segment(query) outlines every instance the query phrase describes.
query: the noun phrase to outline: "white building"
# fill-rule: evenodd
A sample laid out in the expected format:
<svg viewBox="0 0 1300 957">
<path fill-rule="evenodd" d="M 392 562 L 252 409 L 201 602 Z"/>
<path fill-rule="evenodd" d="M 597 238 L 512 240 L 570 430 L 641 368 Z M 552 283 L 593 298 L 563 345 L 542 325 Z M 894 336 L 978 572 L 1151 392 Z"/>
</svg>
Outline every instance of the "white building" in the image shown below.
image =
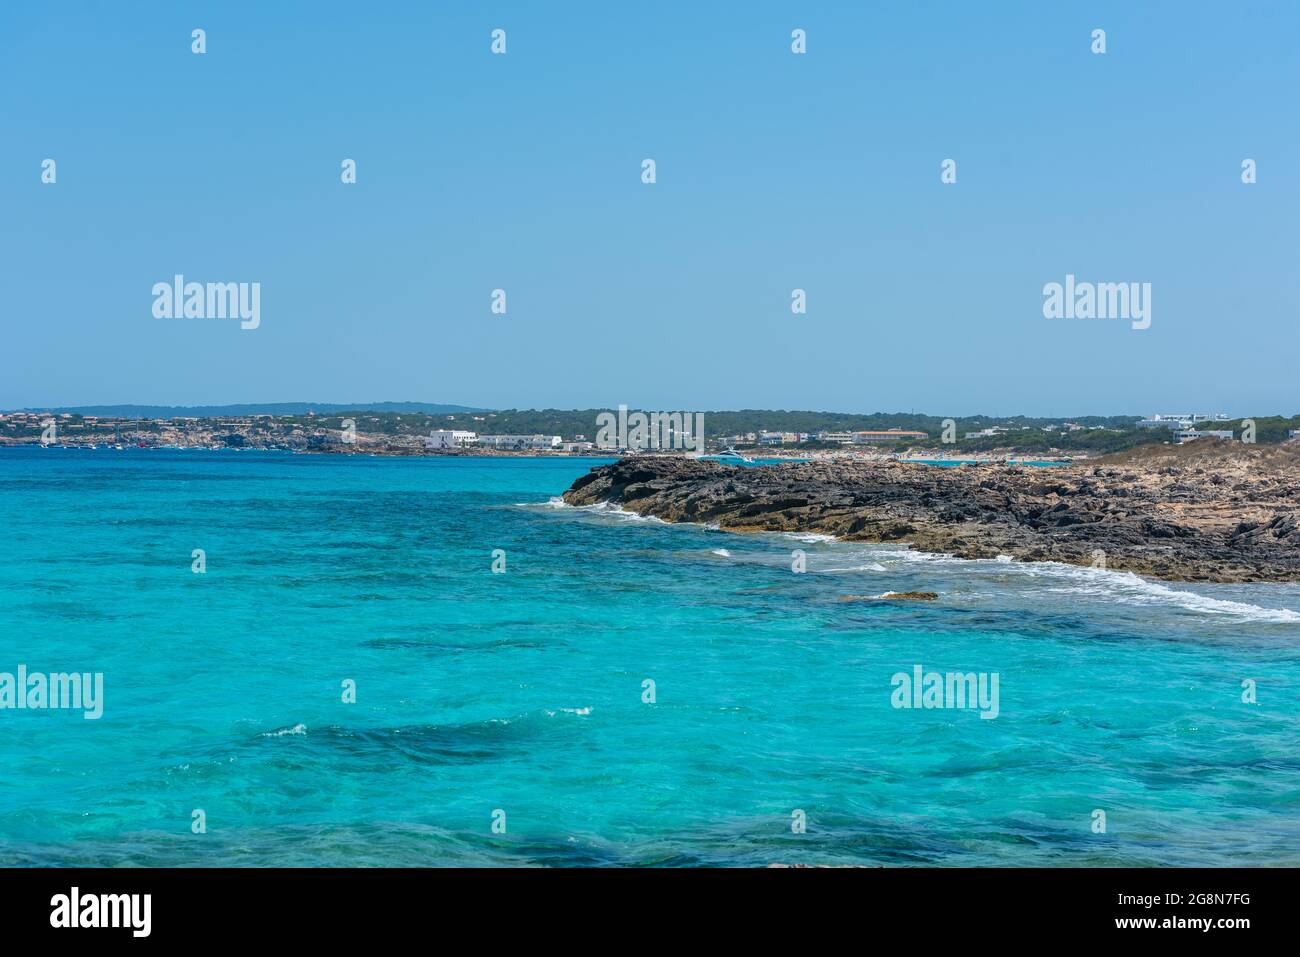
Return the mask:
<svg viewBox="0 0 1300 957">
<path fill-rule="evenodd" d="M 480 435 L 477 440 L 479 445 L 490 448 L 519 450 L 554 449 L 560 448 L 562 444 L 562 436 L 534 434 L 536 435 Z"/>
<path fill-rule="evenodd" d="M 964 435 L 966 439 L 990 437 L 1007 433 L 1010 429 L 995 426 L 974 432 L 969 432 Z"/>
<path fill-rule="evenodd" d="M 853 444 L 877 444 L 903 440 L 910 441 L 923 441 L 929 438 L 928 433 L 917 431 L 891 429 L 882 431 L 858 431 L 853 433 Z"/>
<path fill-rule="evenodd" d="M 1229 430 L 1213 431 L 1198 431 L 1193 429 L 1175 431 L 1174 437 L 1178 445 L 1184 444 L 1189 441 L 1202 438 L 1233 439 L 1234 435 L 1233 431 Z"/>
<path fill-rule="evenodd" d="M 823 431 L 818 434 L 818 440 L 824 442 L 836 442 L 842 444 L 848 444 L 854 442 L 854 433 L 846 431 Z"/>
<path fill-rule="evenodd" d="M 475 443 L 477 439 L 477 434 L 471 431 L 451 430 L 433 430 L 426 439 L 426 447 L 433 449 L 444 449 L 462 447 L 466 445 Z"/>
<path fill-rule="evenodd" d="M 1205 413 L 1177 414 L 1155 414 L 1138 422 L 1136 427 L 1149 429 L 1162 428 L 1188 430 L 1200 422 L 1229 421 L 1229 416 L 1225 413 L 1220 412 L 1211 414 Z"/>
</svg>

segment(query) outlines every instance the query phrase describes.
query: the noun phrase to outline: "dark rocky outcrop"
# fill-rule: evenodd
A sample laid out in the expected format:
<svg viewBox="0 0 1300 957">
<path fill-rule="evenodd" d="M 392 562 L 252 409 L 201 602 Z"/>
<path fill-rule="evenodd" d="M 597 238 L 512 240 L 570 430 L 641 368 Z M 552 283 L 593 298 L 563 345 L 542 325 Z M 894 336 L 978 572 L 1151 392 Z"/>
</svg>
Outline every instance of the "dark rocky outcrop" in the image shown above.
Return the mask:
<svg viewBox="0 0 1300 957">
<path fill-rule="evenodd" d="M 854 595 L 841 596 L 840 601 L 931 601 L 939 599 L 938 592 L 909 591 L 907 592 L 888 592 L 876 596 Z"/>
<path fill-rule="evenodd" d="M 969 558 L 1009 557 L 1097 565 L 1184 582 L 1300 581 L 1300 455 L 1265 460 L 1228 452 L 1196 460 L 1196 467 L 1156 462 L 1079 465 L 1049 469 L 992 465 L 945 467 L 899 462 L 816 461 L 749 468 L 669 456 L 636 456 L 594 469 L 574 482 L 563 499 L 574 506 L 611 501 L 636 512 L 675 522 L 715 523 L 729 531 L 820 532 L 854 541 L 908 543 L 917 549 Z"/>
</svg>

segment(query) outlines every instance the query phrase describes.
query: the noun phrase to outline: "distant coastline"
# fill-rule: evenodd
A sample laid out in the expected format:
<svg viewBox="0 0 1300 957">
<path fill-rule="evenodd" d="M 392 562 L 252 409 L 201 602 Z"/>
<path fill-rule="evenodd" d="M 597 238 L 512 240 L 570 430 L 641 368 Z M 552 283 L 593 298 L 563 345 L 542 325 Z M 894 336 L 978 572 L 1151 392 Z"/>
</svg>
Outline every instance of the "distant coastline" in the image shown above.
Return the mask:
<svg viewBox="0 0 1300 957">
<path fill-rule="evenodd" d="M 286 402 L 292 412 L 242 411 L 274 407 L 251 405 L 195 408 L 211 415 L 179 415 L 180 407 L 115 406 L 100 414 L 49 409 L 0 412 L 0 445 L 116 446 L 143 448 L 241 448 L 323 453 L 387 455 L 469 454 L 663 454 L 632 438 L 622 441 L 635 447 L 614 449 L 599 429 L 599 410 L 475 410 L 460 406 L 413 403 L 382 403 L 354 408 Z M 704 448 L 695 443 L 693 450 L 716 453 L 733 448 L 752 458 L 885 461 L 894 459 L 1003 462 L 1014 459 L 1081 460 L 1134 448 L 1176 445 L 1192 440 L 1232 437 L 1265 445 L 1281 443 L 1300 432 L 1300 416 L 1233 420 L 1216 416 L 1085 417 L 1053 420 L 1018 416 L 1001 419 L 978 416 L 945 419 L 912 413 L 856 415 L 833 413 L 749 410 L 699 414 Z M 164 415 L 117 414 L 160 409 Z"/>
</svg>

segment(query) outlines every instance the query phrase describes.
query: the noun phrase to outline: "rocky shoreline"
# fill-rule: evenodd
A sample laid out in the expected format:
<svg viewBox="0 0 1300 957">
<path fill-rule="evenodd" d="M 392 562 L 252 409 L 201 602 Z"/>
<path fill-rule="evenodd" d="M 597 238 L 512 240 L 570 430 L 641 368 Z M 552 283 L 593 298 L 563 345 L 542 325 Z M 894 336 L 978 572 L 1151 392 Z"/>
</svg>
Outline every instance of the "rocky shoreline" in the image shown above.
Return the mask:
<svg viewBox="0 0 1300 957">
<path fill-rule="evenodd" d="M 562 498 L 576 506 L 607 502 L 670 522 L 710 523 L 732 532 L 818 532 L 852 541 L 905 543 L 921 551 L 984 559 L 1007 555 L 1025 561 L 1054 561 L 1134 572 L 1174 582 L 1300 582 L 1300 450 L 1295 443 L 1270 447 L 1204 442 L 1103 458 L 1088 464 L 1042 468 L 993 465 L 947 467 L 897 462 L 814 462 L 745 468 L 701 460 L 636 456 L 597 468 L 576 480 Z"/>
</svg>

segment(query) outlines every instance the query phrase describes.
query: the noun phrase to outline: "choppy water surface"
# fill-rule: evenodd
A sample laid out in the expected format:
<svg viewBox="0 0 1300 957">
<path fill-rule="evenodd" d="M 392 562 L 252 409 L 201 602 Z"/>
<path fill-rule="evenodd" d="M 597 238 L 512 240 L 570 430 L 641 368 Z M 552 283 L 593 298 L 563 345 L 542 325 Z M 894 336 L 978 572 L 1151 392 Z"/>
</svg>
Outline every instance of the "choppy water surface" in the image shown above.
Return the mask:
<svg viewBox="0 0 1300 957">
<path fill-rule="evenodd" d="M 0 671 L 103 671 L 105 715 L 95 722 L 68 711 L 0 711 L 0 864 L 765 864 L 772 862 L 983 865 L 1300 864 L 1300 587 L 1162 585 L 1128 575 L 1054 565 L 962 561 L 806 536 L 740 536 L 553 501 L 594 460 L 330 457 L 272 453 L 0 450 Z M 978 710 L 893 708 L 891 676 L 923 669 L 998 674 L 999 717 L 981 720 Z M 911 589 L 940 592 L 930 603 L 842 600 Z M 206 812 L 207 834 L 190 833 L 193 810 Z M 206 550 L 207 574 L 190 571 L 195 548 Z M 1256 681 L 1258 704 L 1243 703 L 1243 679 Z M 807 573 L 791 573 L 792 550 L 806 553 Z M 493 549 L 505 550 L 506 573 L 492 574 Z M 341 701 L 343 680 L 356 681 L 356 704 Z M 806 812 L 807 833 L 792 833 L 794 810 Z M 1106 811 L 1106 833 L 1093 833 L 1093 810 Z M 491 833 L 496 809 L 506 812 L 506 833 Z M 644 680 L 654 680 L 655 704 L 643 703 Z"/>
</svg>

